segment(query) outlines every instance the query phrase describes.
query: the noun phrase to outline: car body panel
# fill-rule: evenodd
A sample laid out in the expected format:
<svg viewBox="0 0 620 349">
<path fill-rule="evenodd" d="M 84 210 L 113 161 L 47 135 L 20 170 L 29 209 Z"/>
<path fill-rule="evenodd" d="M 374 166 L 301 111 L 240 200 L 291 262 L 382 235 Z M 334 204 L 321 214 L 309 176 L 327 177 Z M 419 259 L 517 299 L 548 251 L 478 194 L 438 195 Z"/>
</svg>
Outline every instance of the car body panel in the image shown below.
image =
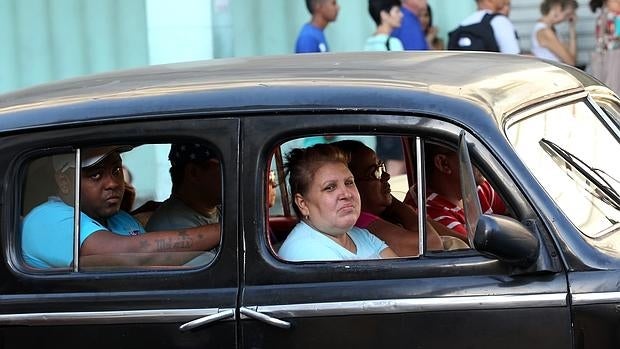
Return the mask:
<svg viewBox="0 0 620 349">
<path fill-rule="evenodd" d="M 175 271 L 109 273 L 103 272 L 69 273 L 37 273 L 24 269 L 19 250 L 8 248 L 3 249 L 7 262 L 0 272 L 3 279 L 1 292 L 0 335 L 6 348 L 40 345 L 41 341 L 71 346 L 82 346 L 86 343 L 93 348 L 142 343 L 155 348 L 183 347 L 190 348 L 212 345 L 218 347 L 234 347 L 236 342 L 236 325 L 233 317 L 205 327 L 202 331 L 180 331 L 179 327 L 187 322 L 229 309 L 235 310 L 238 291 L 238 275 L 229 271 L 235 269 L 238 261 L 237 224 L 232 215 L 224 223 L 225 231 L 219 256 L 210 268 L 181 272 Z M 232 151 L 223 155 L 226 163 L 237 164 L 239 124 L 236 119 L 202 121 L 188 120 L 192 128 L 180 127 L 178 122 L 166 121 L 120 125 L 82 126 L 61 130 L 35 132 L 28 137 L 12 136 L 4 137 L 0 149 L 0 162 L 10 165 L 0 170 L 6 187 L 20 187 L 19 163 L 13 163 L 13 159 L 25 160 L 24 149 L 66 145 L 68 141 L 76 145 L 98 134 L 132 139 L 138 133 L 156 136 L 158 140 L 168 135 L 200 137 L 206 127 L 221 136 L 209 139 Z M 19 231 L 10 210 L 17 205 L 18 197 L 5 197 L 2 216 L 3 246 L 13 246 L 14 235 L 6 232 Z M 237 191 L 231 188 L 224 197 L 224 202 L 238 202 Z M 238 171 L 234 166 L 223 169 L 230 180 L 234 182 Z"/>
</svg>

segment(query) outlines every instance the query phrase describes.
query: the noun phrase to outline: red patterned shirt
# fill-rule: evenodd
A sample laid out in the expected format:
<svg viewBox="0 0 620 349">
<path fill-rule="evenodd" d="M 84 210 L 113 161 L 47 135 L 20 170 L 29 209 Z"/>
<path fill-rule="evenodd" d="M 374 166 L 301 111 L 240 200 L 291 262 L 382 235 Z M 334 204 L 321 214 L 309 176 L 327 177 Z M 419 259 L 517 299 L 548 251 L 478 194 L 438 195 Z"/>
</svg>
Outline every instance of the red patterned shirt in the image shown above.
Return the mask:
<svg viewBox="0 0 620 349">
<path fill-rule="evenodd" d="M 467 239 L 467 233 L 465 225 L 465 217 L 463 209 L 435 192 L 431 192 L 427 197 L 426 202 L 427 215 L 432 219 L 442 224 Z M 478 187 L 478 195 L 483 213 L 488 214 L 494 213 L 499 214 L 506 214 L 506 207 L 502 200 L 489 183 L 486 181 Z M 417 196 L 415 186 L 413 186 L 408 193 L 409 198 L 414 198 Z M 413 200 L 406 200 L 410 202 Z"/>
</svg>

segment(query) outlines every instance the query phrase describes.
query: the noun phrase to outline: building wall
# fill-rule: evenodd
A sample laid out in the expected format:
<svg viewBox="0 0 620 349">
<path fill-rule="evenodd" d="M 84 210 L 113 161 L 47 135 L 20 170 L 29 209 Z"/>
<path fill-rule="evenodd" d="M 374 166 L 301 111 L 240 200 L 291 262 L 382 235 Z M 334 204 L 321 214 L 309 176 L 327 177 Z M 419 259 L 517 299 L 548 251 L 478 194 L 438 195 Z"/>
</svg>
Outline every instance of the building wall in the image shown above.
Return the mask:
<svg viewBox="0 0 620 349">
<path fill-rule="evenodd" d="M 92 73 L 139 66 L 148 65 L 148 53 L 145 5 L 143 0 L 98 0 L 94 1 L 74 0 L 0 0 L 0 42 L 2 46 L 0 53 L 0 93 L 37 84 Z"/>
<path fill-rule="evenodd" d="M 0 93 L 45 82 L 100 72 L 153 64 L 225 57 L 284 54 L 292 53 L 299 29 L 310 17 L 303 0 L 99 0 L 0 0 L 0 41 L 3 45 L 0 55 Z M 367 13 L 367 0 L 339 0 L 341 11 L 337 21 L 327 26 L 326 35 L 332 52 L 360 51 L 366 39 L 376 28 Z M 446 40 L 448 32 L 456 27 L 461 20 L 475 10 L 475 0 L 427 0 L 433 9 L 435 23 L 441 36 Z M 541 0 L 512 0 L 513 6 L 511 17 L 519 34 L 522 49 L 527 52 L 530 45 L 530 30 L 540 15 L 538 9 Z M 587 7 L 588 0 L 580 0 L 578 30 L 579 64 L 587 64 L 593 46 L 594 16 Z M 566 36 L 566 25 L 557 28 L 561 36 Z"/>
<path fill-rule="evenodd" d="M 211 1 L 199 0 L 180 0 L 176 1 L 164 0 L 146 0 L 146 7 L 148 50 L 148 64 L 159 64 L 207 59 L 213 58 L 213 34 Z"/>
</svg>

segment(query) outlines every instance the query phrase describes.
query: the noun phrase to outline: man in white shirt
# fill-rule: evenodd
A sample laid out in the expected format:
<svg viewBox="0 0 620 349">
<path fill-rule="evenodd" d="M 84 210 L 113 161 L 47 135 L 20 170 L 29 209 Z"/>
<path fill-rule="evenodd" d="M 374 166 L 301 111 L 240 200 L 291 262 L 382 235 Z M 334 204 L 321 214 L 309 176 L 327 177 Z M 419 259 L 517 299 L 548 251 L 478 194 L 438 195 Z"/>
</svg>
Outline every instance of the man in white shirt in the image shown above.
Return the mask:
<svg viewBox="0 0 620 349">
<path fill-rule="evenodd" d="M 497 45 L 500 53 L 519 54 L 520 50 L 514 26 L 509 19 L 505 16 L 500 13 L 503 9 L 509 0 L 476 0 L 478 8 L 478 10 L 463 20 L 459 25 L 464 26 L 481 22 L 484 16 L 487 14 L 499 13 L 501 14 L 495 15 L 490 22 Z"/>
</svg>

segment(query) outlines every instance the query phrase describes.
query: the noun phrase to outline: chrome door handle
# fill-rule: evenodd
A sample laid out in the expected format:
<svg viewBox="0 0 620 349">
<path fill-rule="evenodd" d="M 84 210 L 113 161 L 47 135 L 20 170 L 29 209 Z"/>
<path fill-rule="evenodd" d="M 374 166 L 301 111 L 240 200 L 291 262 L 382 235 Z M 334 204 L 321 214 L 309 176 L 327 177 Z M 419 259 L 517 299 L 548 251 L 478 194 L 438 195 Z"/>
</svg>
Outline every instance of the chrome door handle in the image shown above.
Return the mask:
<svg viewBox="0 0 620 349">
<path fill-rule="evenodd" d="M 213 322 L 229 318 L 235 315 L 234 309 L 228 309 L 217 313 L 193 320 L 184 324 L 179 327 L 179 330 L 183 331 L 187 331 Z"/>
<path fill-rule="evenodd" d="M 246 316 L 266 323 L 277 327 L 285 329 L 289 329 L 291 326 L 290 322 L 284 321 L 268 315 L 252 310 L 246 307 L 240 307 L 240 313 Z"/>
</svg>

